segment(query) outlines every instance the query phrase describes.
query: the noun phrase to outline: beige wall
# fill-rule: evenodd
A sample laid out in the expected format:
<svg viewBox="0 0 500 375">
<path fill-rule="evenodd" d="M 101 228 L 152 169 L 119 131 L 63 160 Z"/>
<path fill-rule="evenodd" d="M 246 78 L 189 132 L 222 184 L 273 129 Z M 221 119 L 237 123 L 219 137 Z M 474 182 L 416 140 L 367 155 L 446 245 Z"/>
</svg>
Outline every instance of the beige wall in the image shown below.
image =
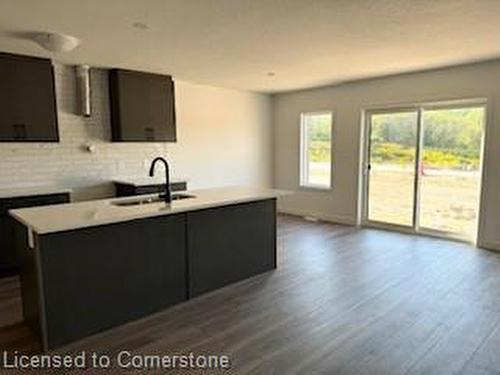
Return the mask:
<svg viewBox="0 0 500 375">
<path fill-rule="evenodd" d="M 294 213 L 313 215 L 334 221 L 353 224 L 358 221 L 358 190 L 360 185 L 359 170 L 361 142 L 361 116 L 364 108 L 421 102 L 485 97 L 488 101 L 488 110 L 484 189 L 481 216 L 482 223 L 481 240 L 483 246 L 500 249 L 500 141 L 500 130 L 498 122 L 500 115 L 500 61 L 485 63 L 419 73 L 408 74 L 282 94 L 274 95 L 274 153 L 275 167 L 274 187 L 293 190 L 295 194 L 283 200 L 280 205 L 280 210 Z M 330 109 L 334 111 L 334 185 L 332 191 L 322 192 L 299 189 L 299 117 L 301 112 L 319 110 Z"/>
<path fill-rule="evenodd" d="M 270 96 L 204 86 L 181 82 L 176 85 L 176 102 L 178 118 L 178 142 L 167 146 L 169 155 L 173 161 L 178 175 L 188 175 L 193 187 L 235 185 L 249 185 L 272 186 L 272 135 L 272 102 Z"/>
<path fill-rule="evenodd" d="M 176 81 L 176 96 L 178 127 L 178 143 L 111 143 L 108 100 L 107 71 L 99 69 L 92 70 L 92 91 L 93 113 L 89 119 L 76 115 L 76 95 L 73 68 L 56 64 L 56 83 L 60 137 L 59 144 L 0 143 L 0 187 L 13 187 L 36 184 L 51 184 L 74 188 L 76 200 L 102 197 L 111 195 L 113 191 L 110 181 L 115 178 L 146 176 L 151 159 L 161 154 L 170 160 L 174 175 L 187 178 L 191 189 L 227 185 L 251 185 L 270 186 L 272 182 L 272 150 L 271 101 L 269 96 Z M 85 145 L 95 145 L 95 153 L 86 152 Z"/>
</svg>

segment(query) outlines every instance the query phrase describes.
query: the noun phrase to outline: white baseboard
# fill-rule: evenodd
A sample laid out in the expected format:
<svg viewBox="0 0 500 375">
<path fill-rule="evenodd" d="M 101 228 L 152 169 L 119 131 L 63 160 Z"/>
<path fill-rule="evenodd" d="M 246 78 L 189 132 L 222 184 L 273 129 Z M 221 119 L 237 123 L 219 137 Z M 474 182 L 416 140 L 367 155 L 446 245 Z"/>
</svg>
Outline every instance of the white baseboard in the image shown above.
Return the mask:
<svg viewBox="0 0 500 375">
<path fill-rule="evenodd" d="M 280 213 L 287 214 L 304 217 L 308 216 L 317 218 L 323 221 L 354 226 L 356 225 L 356 220 L 352 217 L 337 215 L 331 215 L 313 212 L 306 210 L 296 208 L 284 207 L 278 207 L 277 211 Z M 477 246 L 481 248 L 492 250 L 500 252 L 500 242 L 495 242 L 481 241 Z"/>
<path fill-rule="evenodd" d="M 349 225 L 353 226 L 356 225 L 356 220 L 352 217 L 337 215 L 331 215 L 313 212 L 306 210 L 291 208 L 278 207 L 277 211 L 280 213 L 287 214 L 304 217 L 307 216 L 314 217 L 324 221 L 341 224 Z"/>
<path fill-rule="evenodd" d="M 478 247 L 487 249 L 491 250 L 500 251 L 500 243 L 496 242 L 480 241 L 480 243 L 478 243 Z"/>
</svg>

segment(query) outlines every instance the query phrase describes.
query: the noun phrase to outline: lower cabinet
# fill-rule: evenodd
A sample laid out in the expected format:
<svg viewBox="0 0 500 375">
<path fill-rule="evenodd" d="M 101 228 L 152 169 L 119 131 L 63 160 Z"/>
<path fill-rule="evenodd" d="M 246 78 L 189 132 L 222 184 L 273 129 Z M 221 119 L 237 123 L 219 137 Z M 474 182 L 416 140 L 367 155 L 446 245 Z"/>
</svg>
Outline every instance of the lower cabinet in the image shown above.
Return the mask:
<svg viewBox="0 0 500 375">
<path fill-rule="evenodd" d="M 191 212 L 187 213 L 189 293 L 190 297 L 221 287 L 276 268 L 276 223 L 275 200 L 266 200 Z"/>
<path fill-rule="evenodd" d="M 11 218 L 6 214 L 0 214 L 0 277 L 5 276 L 9 276 L 15 274 L 17 266 L 17 261 L 12 230 L 11 222 Z"/>
<path fill-rule="evenodd" d="M 53 348 L 74 340 L 158 311 L 187 299 L 186 276 L 185 229 L 185 214 L 140 220 L 39 236 L 39 251 L 42 274 L 47 328 L 47 346 Z"/>
<path fill-rule="evenodd" d="M 35 249 L 28 248 L 27 229 L 20 223 L 16 223 L 16 241 L 22 257 L 21 280 L 24 320 L 40 337 L 45 351 L 164 309 L 194 296 L 276 268 L 276 222 L 275 199 L 258 201 L 157 217 L 53 233 L 34 235 Z"/>
<path fill-rule="evenodd" d="M 70 197 L 69 193 L 55 193 L 51 194 L 5 198 L 0 198 L 0 277 L 10 276 L 18 273 L 19 263 L 18 255 L 15 248 L 14 231 L 13 220 L 7 212 L 11 209 L 65 203 L 70 202 Z"/>
</svg>

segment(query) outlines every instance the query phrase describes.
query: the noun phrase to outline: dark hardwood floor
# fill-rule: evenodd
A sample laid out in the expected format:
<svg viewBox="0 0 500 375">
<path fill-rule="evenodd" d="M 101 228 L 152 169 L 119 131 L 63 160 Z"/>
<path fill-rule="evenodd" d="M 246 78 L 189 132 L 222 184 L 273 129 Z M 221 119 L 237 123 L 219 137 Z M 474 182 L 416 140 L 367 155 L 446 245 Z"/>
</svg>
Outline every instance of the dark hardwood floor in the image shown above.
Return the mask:
<svg viewBox="0 0 500 375">
<path fill-rule="evenodd" d="M 68 353 L 84 350 L 113 354 L 125 349 L 144 354 L 203 353 L 228 354 L 232 361 L 232 369 L 225 373 L 244 374 L 456 374 L 500 374 L 500 254 L 476 249 L 464 244 L 423 237 L 322 223 L 310 223 L 291 216 L 279 216 L 279 261 L 277 270 L 202 296 L 160 313 L 72 344 L 57 352 Z M 0 279 L 0 349 L 36 353 L 38 346 L 21 322 L 19 287 L 17 278 Z"/>
</svg>

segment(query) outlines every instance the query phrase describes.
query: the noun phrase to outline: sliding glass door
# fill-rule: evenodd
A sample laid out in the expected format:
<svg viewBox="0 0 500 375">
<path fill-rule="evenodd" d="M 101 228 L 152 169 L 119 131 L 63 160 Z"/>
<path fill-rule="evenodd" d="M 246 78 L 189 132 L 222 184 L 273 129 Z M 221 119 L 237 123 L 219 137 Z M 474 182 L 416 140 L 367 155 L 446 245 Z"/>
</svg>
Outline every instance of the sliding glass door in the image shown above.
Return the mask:
<svg viewBox="0 0 500 375">
<path fill-rule="evenodd" d="M 392 227 L 401 227 L 413 231 L 465 239 L 474 240 L 477 230 L 477 220 L 479 208 L 481 151 L 485 116 L 485 105 L 472 104 L 452 107 L 423 106 L 410 109 L 396 109 L 367 112 L 368 146 L 365 191 L 365 221 L 370 224 Z"/>
<path fill-rule="evenodd" d="M 417 156 L 417 136 L 418 112 L 414 110 L 408 111 L 401 110 L 397 111 L 373 113 L 370 116 L 370 153 L 368 203 L 368 219 L 371 221 L 409 227 L 413 226 L 415 187 L 415 163 Z"/>
<path fill-rule="evenodd" d="M 422 148 L 422 167 L 420 173 L 420 195 L 419 228 L 424 231 L 436 231 L 459 237 L 474 238 L 476 231 L 476 225 L 478 214 L 480 186 L 480 163 L 485 111 L 483 106 L 478 107 L 438 108 L 422 109 L 422 129 L 423 133 Z"/>
</svg>

